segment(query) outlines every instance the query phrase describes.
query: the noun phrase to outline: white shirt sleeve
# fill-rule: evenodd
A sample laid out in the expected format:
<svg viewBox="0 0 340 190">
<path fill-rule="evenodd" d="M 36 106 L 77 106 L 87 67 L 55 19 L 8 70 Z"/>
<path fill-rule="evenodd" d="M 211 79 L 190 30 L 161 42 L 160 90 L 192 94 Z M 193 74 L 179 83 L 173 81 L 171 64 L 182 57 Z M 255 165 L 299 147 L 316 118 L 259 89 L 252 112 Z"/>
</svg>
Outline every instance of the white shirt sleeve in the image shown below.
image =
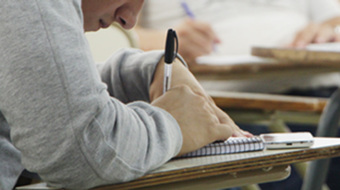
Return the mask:
<svg viewBox="0 0 340 190">
<path fill-rule="evenodd" d="M 338 0 L 310 0 L 310 8 L 309 6 L 310 12 L 310 16 L 312 21 L 321 22 L 334 17 L 340 16 L 340 4 Z"/>
</svg>

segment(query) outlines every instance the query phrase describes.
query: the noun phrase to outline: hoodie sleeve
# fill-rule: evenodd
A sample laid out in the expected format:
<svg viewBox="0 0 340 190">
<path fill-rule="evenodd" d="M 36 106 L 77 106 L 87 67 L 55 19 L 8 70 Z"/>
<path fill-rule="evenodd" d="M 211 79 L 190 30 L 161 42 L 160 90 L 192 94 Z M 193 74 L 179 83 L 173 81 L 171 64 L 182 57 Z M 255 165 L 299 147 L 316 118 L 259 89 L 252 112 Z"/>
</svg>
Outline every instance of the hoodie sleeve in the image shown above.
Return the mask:
<svg viewBox="0 0 340 190">
<path fill-rule="evenodd" d="M 159 62 L 163 55 L 163 51 L 157 51 L 143 52 L 137 49 L 122 49 L 109 58 L 105 63 L 98 66 L 102 80 L 106 83 L 108 87 L 108 91 L 110 95 L 115 97 L 125 103 L 128 103 L 133 101 L 140 100 L 150 102 L 149 93 L 149 88 L 153 79 L 153 74 L 155 70 L 157 64 L 154 64 Z"/>
</svg>

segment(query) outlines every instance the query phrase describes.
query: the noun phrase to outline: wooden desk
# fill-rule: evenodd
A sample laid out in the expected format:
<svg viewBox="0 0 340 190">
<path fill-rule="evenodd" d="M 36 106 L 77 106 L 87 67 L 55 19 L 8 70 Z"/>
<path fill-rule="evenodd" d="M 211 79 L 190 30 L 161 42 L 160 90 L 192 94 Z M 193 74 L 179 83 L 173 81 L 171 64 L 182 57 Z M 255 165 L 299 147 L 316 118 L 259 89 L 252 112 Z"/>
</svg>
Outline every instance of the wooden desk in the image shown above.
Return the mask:
<svg viewBox="0 0 340 190">
<path fill-rule="evenodd" d="M 327 67 L 324 65 L 293 64 L 288 62 L 279 62 L 276 64 L 264 64 L 256 63 L 252 64 L 234 65 L 220 65 L 216 66 L 210 65 L 199 65 L 191 66 L 190 69 L 195 76 L 198 80 L 216 80 L 249 79 L 268 78 L 273 77 L 302 76 L 313 75 L 317 74 L 335 72 L 340 68 L 331 67 Z"/>
<path fill-rule="evenodd" d="M 327 98 L 318 98 L 304 97 L 294 96 L 276 95 L 270 94 L 248 93 L 231 92 L 215 91 L 209 91 L 208 94 L 212 97 L 216 104 L 218 106 L 222 108 L 252 109 L 253 110 L 264 110 L 271 111 L 276 110 L 287 111 L 308 112 L 312 112 L 321 113 L 323 110 L 327 102 Z"/>
<path fill-rule="evenodd" d="M 234 80 L 235 84 L 242 84 L 246 81 L 254 79 L 259 84 L 264 84 L 260 81 L 266 82 L 266 80 L 277 80 L 302 76 L 309 77 L 318 74 L 335 72 L 339 72 L 340 62 L 340 53 L 320 51 L 312 51 L 274 48 L 266 48 L 256 47 L 252 49 L 252 55 L 272 59 L 271 63 L 256 63 L 212 66 L 213 65 L 197 65 L 197 67 L 191 69 L 199 80 L 203 82 L 210 81 L 217 81 L 216 84 L 223 88 L 224 83 L 218 83 L 218 81 L 226 81 L 226 85 Z M 286 124 L 289 122 L 294 123 L 313 124 L 310 126 L 315 126 L 319 123 L 320 115 L 327 101 L 314 98 L 308 98 L 304 99 L 295 97 L 290 97 L 240 93 L 226 94 L 211 94 L 217 105 L 225 110 L 233 120 L 240 124 L 256 124 L 268 126 L 268 129 L 272 132 L 284 132 L 289 130 Z M 305 172 L 306 164 L 300 164 L 294 168 L 303 176 Z M 214 83 L 208 83 L 210 86 Z"/>
<path fill-rule="evenodd" d="M 301 49 L 285 48 L 279 48 L 257 47 L 253 47 L 251 53 L 253 55 L 261 57 L 269 58 L 273 58 L 277 60 L 286 61 L 290 62 L 294 64 L 308 65 L 323 66 L 339 68 L 340 66 L 340 53 L 338 49 L 337 52 L 333 51 L 321 51 Z"/>
<path fill-rule="evenodd" d="M 185 181 L 195 178 L 206 177 L 245 171 L 265 168 L 269 169 L 272 167 L 307 161 L 324 158 L 340 156 L 340 139 L 334 138 L 315 138 L 315 143 L 312 148 L 306 149 L 269 150 L 247 153 L 232 154 L 216 156 L 212 156 L 184 159 L 179 159 L 170 161 L 162 167 L 152 173 L 132 182 L 114 185 L 110 186 L 110 188 L 115 188 L 119 189 L 124 188 L 141 187 L 145 187 L 167 183 Z"/>
<path fill-rule="evenodd" d="M 279 48 L 275 48 L 253 47 L 251 53 L 252 55 L 269 59 L 260 64 L 259 62 L 253 63 L 231 64 L 222 65 L 197 64 L 190 67 L 190 69 L 197 78 L 201 80 L 217 80 L 238 79 L 261 78 L 274 76 L 279 77 L 283 77 L 301 75 L 311 75 L 330 72 L 334 72 L 340 70 L 340 53 L 338 52 L 313 51 Z"/>
<path fill-rule="evenodd" d="M 283 128 L 286 129 L 285 122 L 308 124 L 316 125 L 319 121 L 322 112 L 327 103 L 328 99 L 324 98 L 301 97 L 295 96 L 290 96 L 266 94 L 235 92 L 212 91 L 208 91 L 208 93 L 213 99 L 218 107 L 226 111 L 235 122 L 246 124 L 259 124 L 269 126 L 269 129 L 273 132 L 284 132 Z"/>
<path fill-rule="evenodd" d="M 237 65 L 239 64 L 231 65 L 198 65 L 190 66 L 190 70 L 198 79 L 203 80 L 218 80 L 241 79 L 245 79 L 269 77 L 275 76 L 280 77 L 288 76 L 305 75 L 311 75 L 315 74 L 324 73 L 335 72 L 336 68 L 337 70 L 340 64 L 329 66 L 318 64 L 311 65 L 299 63 L 293 63 L 285 61 L 278 61 L 275 63 L 257 63 L 247 64 Z"/>
<path fill-rule="evenodd" d="M 196 182 L 204 183 L 209 180 L 217 180 L 217 184 L 226 179 L 229 180 L 225 187 L 244 185 L 248 183 L 247 179 L 256 179 L 256 175 L 251 177 L 251 172 L 258 172 L 262 171 L 263 175 L 259 177 L 258 181 L 250 181 L 253 183 L 263 182 L 263 176 L 269 176 L 265 173 L 272 171 L 275 175 L 276 180 L 283 179 L 289 175 L 289 169 L 287 165 L 294 163 L 333 157 L 340 156 L 340 138 L 315 138 L 315 143 L 311 148 L 305 149 L 268 150 L 262 151 L 214 156 L 199 157 L 195 158 L 177 159 L 172 160 L 153 172 L 133 181 L 125 183 L 112 185 L 96 188 L 96 190 L 129 189 L 144 188 L 149 189 L 154 187 L 159 189 L 176 187 L 185 189 L 196 188 L 197 186 Z M 34 188 L 20 187 L 21 190 Z M 188 186 L 184 186 L 188 181 Z M 242 177 L 243 175 L 244 179 L 238 177 Z M 210 185 L 217 185 L 215 183 Z"/>
</svg>

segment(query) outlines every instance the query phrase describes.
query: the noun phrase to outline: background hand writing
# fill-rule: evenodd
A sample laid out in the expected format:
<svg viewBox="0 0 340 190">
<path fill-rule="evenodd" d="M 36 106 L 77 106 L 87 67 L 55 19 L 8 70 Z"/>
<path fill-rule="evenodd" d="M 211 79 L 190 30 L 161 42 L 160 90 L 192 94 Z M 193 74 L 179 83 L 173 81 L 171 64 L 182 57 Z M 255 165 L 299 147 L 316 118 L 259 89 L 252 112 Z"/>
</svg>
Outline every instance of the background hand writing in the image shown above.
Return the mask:
<svg viewBox="0 0 340 190">
<path fill-rule="evenodd" d="M 213 30 L 210 24 L 206 22 L 186 18 L 182 22 L 173 28 L 176 32 L 179 40 L 179 54 L 181 54 L 189 64 L 195 63 L 195 59 L 199 56 L 208 54 L 212 52 L 215 44 L 221 42 Z M 160 30 L 148 29 L 136 26 L 136 30 L 140 36 L 139 40 L 141 40 L 139 44 L 141 49 L 146 50 L 151 50 L 163 48 L 165 43 L 164 39 L 166 39 L 166 31 Z M 149 42 L 152 41 L 152 43 Z"/>
<path fill-rule="evenodd" d="M 319 23 L 321 24 L 315 23 L 311 23 L 309 24 L 304 28 L 298 32 L 290 46 L 300 48 L 302 48 L 312 43 L 320 43 L 333 42 L 340 41 L 340 34 L 335 31 L 335 27 L 333 25 L 326 22 L 327 23 Z"/>
<path fill-rule="evenodd" d="M 214 44 L 220 43 L 220 41 L 216 34 L 213 30 L 210 24 L 205 22 L 191 19 L 188 18 L 182 21 L 182 23 L 175 27 L 179 40 L 179 52 L 182 56 L 186 58 L 186 61 L 190 63 L 195 62 L 195 59 L 199 56 L 206 55 L 212 52 L 214 48 Z"/>
</svg>

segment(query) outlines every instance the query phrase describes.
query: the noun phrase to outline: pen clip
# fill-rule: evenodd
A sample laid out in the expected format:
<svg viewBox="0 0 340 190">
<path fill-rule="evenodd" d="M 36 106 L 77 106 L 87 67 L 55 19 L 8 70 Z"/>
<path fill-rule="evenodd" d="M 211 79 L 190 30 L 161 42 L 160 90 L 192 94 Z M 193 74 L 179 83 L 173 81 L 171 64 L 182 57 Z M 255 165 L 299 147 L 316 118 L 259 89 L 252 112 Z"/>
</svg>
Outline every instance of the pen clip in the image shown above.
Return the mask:
<svg viewBox="0 0 340 190">
<path fill-rule="evenodd" d="M 174 55 L 173 60 L 177 57 L 178 51 L 178 46 L 179 46 L 178 42 L 178 38 L 176 33 L 173 29 L 173 34 L 175 39 L 176 45 L 176 49 Z"/>
</svg>

